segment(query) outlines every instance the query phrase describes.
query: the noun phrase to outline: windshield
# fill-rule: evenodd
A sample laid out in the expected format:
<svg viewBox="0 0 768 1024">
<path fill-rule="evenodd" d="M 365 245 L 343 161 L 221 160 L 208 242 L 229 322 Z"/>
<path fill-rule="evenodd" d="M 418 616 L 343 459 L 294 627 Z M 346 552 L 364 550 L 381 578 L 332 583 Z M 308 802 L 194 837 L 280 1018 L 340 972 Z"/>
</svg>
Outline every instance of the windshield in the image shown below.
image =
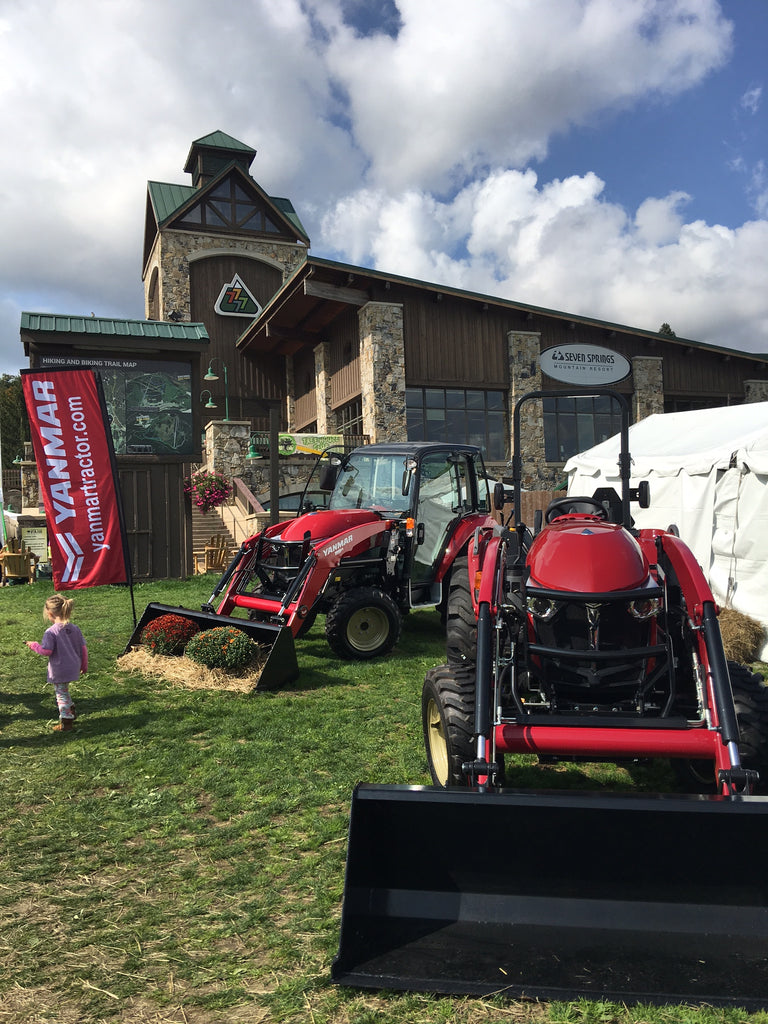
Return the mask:
<svg viewBox="0 0 768 1024">
<path fill-rule="evenodd" d="M 371 508 L 394 512 L 408 511 L 410 498 L 402 493 L 403 476 L 405 468 L 403 455 L 369 455 L 362 453 L 353 453 L 343 465 L 330 499 L 329 509 Z"/>
</svg>

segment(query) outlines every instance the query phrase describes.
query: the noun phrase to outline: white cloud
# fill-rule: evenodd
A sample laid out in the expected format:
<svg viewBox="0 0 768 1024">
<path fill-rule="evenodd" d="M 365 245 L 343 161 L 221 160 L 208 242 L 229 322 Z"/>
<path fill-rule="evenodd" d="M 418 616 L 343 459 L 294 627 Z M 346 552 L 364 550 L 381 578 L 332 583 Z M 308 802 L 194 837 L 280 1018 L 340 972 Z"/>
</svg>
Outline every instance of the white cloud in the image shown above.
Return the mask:
<svg viewBox="0 0 768 1024">
<path fill-rule="evenodd" d="M 653 196 L 653 185 L 631 213 L 606 197 L 617 189 L 584 166 L 558 180 L 541 181 L 528 164 L 545 155 L 554 136 L 586 124 L 592 132 L 635 104 L 668 101 L 723 66 L 732 49 L 731 28 L 714 0 L 397 0 L 400 31 L 364 37 L 344 23 L 345 0 L 254 0 L 224 8 L 199 0 L 4 0 L 0 25 L 0 373 L 24 364 L 17 328 L 21 309 L 142 317 L 141 252 L 147 179 L 188 182 L 181 169 L 194 138 L 219 128 L 259 150 L 251 171 L 266 192 L 292 198 L 312 240 L 314 252 L 399 273 L 654 329 L 666 319 L 679 334 L 725 342 L 766 347 L 764 220 L 730 230 L 684 222 L 685 180 L 668 195 Z M 760 217 L 767 216 L 762 168 L 753 173 L 753 198 Z M 372 17 L 380 5 L 361 3 L 356 15 Z M 760 103 L 756 86 L 745 103 Z"/>
<path fill-rule="evenodd" d="M 682 191 L 644 201 L 631 219 L 621 207 L 602 198 L 603 182 L 593 174 L 539 185 L 533 172 L 503 171 L 469 186 L 452 201 L 440 203 L 431 196 L 413 191 L 394 197 L 366 194 L 344 198 L 324 224 L 324 234 L 340 246 L 345 236 L 357 239 L 356 260 L 397 273 L 655 331 L 664 320 L 681 336 L 753 351 L 768 349 L 768 295 L 764 286 L 768 222 L 759 220 L 734 229 L 697 222 L 684 223 L 681 210 L 688 198 Z"/>
<path fill-rule="evenodd" d="M 599 112 L 624 107 L 651 93 L 671 95 L 696 83 L 725 60 L 730 50 L 730 32 L 714 0 L 665 0 L 661 4 L 644 0 L 518 0 L 514 4 L 492 0 L 469 5 L 465 0 L 399 0 L 404 25 L 396 40 L 383 35 L 363 40 L 330 17 L 326 23 L 332 39 L 328 49 L 328 67 L 347 90 L 356 137 L 370 159 L 372 181 L 395 190 L 411 186 L 442 190 L 485 166 L 519 166 L 546 155 L 551 135 L 590 120 Z M 321 19 L 328 7 L 316 6 Z"/>
<path fill-rule="evenodd" d="M 740 106 L 745 110 L 752 114 L 756 114 L 760 106 L 762 94 L 762 86 L 754 86 L 745 92 L 742 96 L 740 102 Z"/>
</svg>

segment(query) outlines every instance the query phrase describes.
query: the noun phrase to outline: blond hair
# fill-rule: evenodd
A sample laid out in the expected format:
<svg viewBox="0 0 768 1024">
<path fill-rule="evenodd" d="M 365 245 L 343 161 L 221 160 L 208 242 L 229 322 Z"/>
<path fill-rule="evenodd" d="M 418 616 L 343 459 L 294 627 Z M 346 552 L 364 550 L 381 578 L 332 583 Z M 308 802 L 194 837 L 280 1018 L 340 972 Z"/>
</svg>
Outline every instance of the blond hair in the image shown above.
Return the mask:
<svg viewBox="0 0 768 1024">
<path fill-rule="evenodd" d="M 54 594 L 45 601 L 44 610 L 48 612 L 53 618 L 65 621 L 69 621 L 71 616 L 74 603 L 73 599 L 66 598 L 58 594 Z"/>
</svg>

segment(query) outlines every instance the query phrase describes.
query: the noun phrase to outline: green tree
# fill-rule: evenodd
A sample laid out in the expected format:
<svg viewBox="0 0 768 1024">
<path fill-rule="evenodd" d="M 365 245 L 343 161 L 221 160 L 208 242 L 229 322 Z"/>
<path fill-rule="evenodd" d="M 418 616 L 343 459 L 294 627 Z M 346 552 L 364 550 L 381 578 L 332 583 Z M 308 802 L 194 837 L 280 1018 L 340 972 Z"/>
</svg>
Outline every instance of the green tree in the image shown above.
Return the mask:
<svg viewBox="0 0 768 1024">
<path fill-rule="evenodd" d="M 658 331 L 659 334 L 669 337 L 676 337 L 676 333 L 672 329 L 670 325 L 666 322 L 663 322 Z"/>
<path fill-rule="evenodd" d="M 0 438 L 2 445 L 2 469 L 8 468 L 16 457 L 24 454 L 24 442 L 30 439 L 29 424 L 24 400 L 20 375 L 3 374 L 0 378 Z"/>
</svg>

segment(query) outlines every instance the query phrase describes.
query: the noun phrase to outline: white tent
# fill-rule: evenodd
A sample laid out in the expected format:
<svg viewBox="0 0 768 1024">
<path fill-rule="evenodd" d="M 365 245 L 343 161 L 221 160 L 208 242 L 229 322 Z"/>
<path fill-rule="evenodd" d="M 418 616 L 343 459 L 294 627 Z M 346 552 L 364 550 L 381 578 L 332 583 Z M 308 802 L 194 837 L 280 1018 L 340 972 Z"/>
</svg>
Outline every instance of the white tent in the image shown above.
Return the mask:
<svg viewBox="0 0 768 1024">
<path fill-rule="evenodd" d="M 638 527 L 667 527 L 674 523 L 702 566 L 718 603 L 754 617 L 768 629 L 768 402 L 687 412 L 653 415 L 630 427 L 631 487 L 646 479 L 650 483 L 651 505 L 645 510 L 633 503 L 630 511 Z M 598 486 L 612 486 L 621 491 L 618 468 L 619 436 L 617 435 L 566 462 L 569 494 L 592 494 Z M 762 651 L 761 660 L 768 660 L 768 641 Z"/>
</svg>

